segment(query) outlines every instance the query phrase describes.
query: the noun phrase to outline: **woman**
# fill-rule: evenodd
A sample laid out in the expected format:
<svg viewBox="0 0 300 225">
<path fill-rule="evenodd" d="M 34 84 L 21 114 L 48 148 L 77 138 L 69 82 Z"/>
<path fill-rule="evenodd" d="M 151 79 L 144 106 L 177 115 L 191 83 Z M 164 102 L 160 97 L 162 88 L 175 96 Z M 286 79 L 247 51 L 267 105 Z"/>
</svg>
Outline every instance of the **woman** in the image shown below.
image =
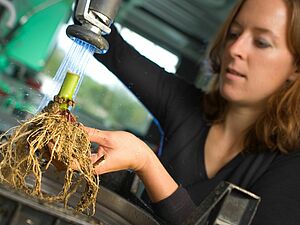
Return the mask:
<svg viewBox="0 0 300 225">
<path fill-rule="evenodd" d="M 109 38 L 111 49 L 107 55 L 96 57 L 124 82 L 138 97 L 159 121 L 165 133 L 164 148 L 159 160 L 148 146 L 132 134 L 120 131 L 102 131 L 86 127 L 91 141 L 100 145 L 98 154 L 91 156 L 94 163 L 105 154 L 105 160 L 95 166 L 96 173 L 100 174 L 129 168 L 135 170 L 144 183 L 155 212 L 165 220 L 172 224 L 180 224 L 187 218 L 192 210 L 223 180 L 230 181 L 260 196 L 262 200 L 253 221 L 252 225 L 300 225 L 300 175 L 300 153 L 299 149 L 300 109 L 300 80 L 298 72 L 300 64 L 300 0 L 243 0 L 238 3 L 226 21 L 210 51 L 210 58 L 213 70 L 216 75 L 210 91 L 205 93 L 169 74 L 140 55 L 123 41 L 117 33 L 113 32 Z"/>
</svg>

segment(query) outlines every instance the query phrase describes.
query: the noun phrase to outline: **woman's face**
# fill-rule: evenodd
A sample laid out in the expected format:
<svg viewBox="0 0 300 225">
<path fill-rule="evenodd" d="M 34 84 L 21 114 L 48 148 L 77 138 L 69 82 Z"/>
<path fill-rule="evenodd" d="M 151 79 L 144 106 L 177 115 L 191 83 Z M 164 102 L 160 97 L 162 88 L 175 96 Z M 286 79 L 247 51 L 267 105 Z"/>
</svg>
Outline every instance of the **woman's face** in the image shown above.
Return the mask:
<svg viewBox="0 0 300 225">
<path fill-rule="evenodd" d="M 293 57 L 288 48 L 287 39 L 288 13 L 288 9 L 283 0 L 247 0 L 242 7 L 229 29 L 224 51 L 222 57 L 220 80 L 220 91 L 222 96 L 231 103 L 247 106 L 263 106 L 267 98 L 287 82 L 296 78 L 297 75 Z"/>
</svg>

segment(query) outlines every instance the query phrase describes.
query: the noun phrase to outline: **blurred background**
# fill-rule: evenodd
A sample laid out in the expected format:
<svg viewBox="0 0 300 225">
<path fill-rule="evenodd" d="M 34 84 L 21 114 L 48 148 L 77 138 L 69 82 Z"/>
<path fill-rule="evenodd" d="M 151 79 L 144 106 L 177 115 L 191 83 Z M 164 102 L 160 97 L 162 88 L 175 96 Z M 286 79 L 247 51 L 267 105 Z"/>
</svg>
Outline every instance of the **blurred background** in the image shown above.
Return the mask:
<svg viewBox="0 0 300 225">
<path fill-rule="evenodd" d="M 73 23 L 71 17 L 74 0 L 0 0 L 0 130 L 4 131 L 16 124 L 17 120 L 22 120 L 29 114 L 34 113 L 44 95 L 51 92 L 52 78 L 73 42 L 66 35 L 66 26 Z M 235 1 L 230 0 L 124 0 L 116 18 L 115 23 L 125 40 L 134 46 L 139 52 L 169 71 L 200 87 L 206 84 L 208 73 L 205 58 L 205 52 L 216 31 Z M 77 97 L 77 105 L 74 112 L 84 124 L 104 129 L 116 129 L 129 130 L 148 139 L 149 142 L 158 143 L 159 134 L 151 116 L 135 97 L 102 65 L 94 59 L 86 67 L 86 75 Z"/>
<path fill-rule="evenodd" d="M 66 36 L 66 27 L 73 22 L 71 18 L 74 0 L 0 0 L 0 132 L 3 132 L 35 113 L 43 97 L 51 92 L 51 88 L 54 84 L 52 79 L 73 42 Z M 209 78 L 209 71 L 205 55 L 206 50 L 223 20 L 236 1 L 232 0 L 124 0 L 115 21 L 116 26 L 125 40 L 132 45 L 142 54 L 176 76 L 178 76 L 200 88 L 206 85 Z M 155 150 L 158 148 L 161 136 L 159 128 L 147 110 L 127 89 L 123 84 L 100 63 L 93 58 L 87 66 L 84 79 L 77 96 L 76 103 L 73 113 L 78 116 L 78 120 L 86 125 L 102 129 L 131 131 L 144 140 Z M 110 184 L 109 188 L 125 196 L 129 189 L 132 190 L 134 178 L 126 173 L 118 177 L 115 185 L 111 176 L 107 178 Z"/>
</svg>

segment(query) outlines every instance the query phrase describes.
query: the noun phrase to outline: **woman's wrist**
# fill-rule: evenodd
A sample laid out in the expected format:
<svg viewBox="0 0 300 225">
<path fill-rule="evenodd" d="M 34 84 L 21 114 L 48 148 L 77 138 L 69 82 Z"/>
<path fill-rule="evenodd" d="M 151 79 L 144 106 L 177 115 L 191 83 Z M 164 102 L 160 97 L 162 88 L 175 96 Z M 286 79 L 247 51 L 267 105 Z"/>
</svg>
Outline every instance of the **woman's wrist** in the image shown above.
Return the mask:
<svg viewBox="0 0 300 225">
<path fill-rule="evenodd" d="M 146 149 L 148 150 L 144 151 L 143 151 L 139 154 L 142 154 L 142 157 L 137 157 L 138 162 L 137 163 L 137 167 L 136 165 L 135 171 L 137 174 L 137 175 L 141 176 L 149 171 L 153 165 L 153 163 L 158 163 L 159 159 L 157 162 L 157 157 L 153 151 L 146 145 L 147 146 Z"/>
<path fill-rule="evenodd" d="M 175 192 L 178 187 L 178 185 L 163 166 L 153 151 L 152 151 L 147 155 L 147 159 L 144 165 L 140 170 L 136 171 L 137 174 L 143 182 L 145 186 L 147 192 L 152 202 L 157 202 L 164 199 L 168 197 Z"/>
</svg>

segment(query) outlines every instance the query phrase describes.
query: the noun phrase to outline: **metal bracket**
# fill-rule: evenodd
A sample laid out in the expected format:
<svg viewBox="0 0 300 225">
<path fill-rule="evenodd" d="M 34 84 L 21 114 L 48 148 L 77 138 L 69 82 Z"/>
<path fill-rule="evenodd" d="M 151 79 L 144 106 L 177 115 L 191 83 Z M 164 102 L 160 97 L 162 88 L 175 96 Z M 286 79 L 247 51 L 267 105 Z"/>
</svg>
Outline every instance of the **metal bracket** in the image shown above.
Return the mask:
<svg viewBox="0 0 300 225">
<path fill-rule="evenodd" d="M 222 182 L 216 187 L 214 191 L 210 193 L 185 222 L 184 225 L 250 225 L 256 212 L 258 206 L 260 202 L 260 197 L 252 193 L 233 184 L 226 182 Z"/>
</svg>

